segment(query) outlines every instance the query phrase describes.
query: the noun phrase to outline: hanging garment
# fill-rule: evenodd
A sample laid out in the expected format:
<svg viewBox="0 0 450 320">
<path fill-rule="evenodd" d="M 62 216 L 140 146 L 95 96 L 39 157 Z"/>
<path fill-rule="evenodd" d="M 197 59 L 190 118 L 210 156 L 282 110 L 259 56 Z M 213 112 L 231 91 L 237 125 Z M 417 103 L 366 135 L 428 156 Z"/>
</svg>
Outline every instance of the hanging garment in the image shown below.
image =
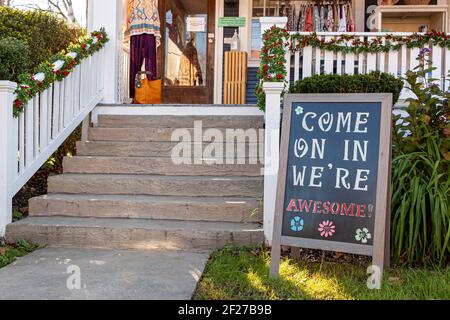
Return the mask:
<svg viewBox="0 0 450 320">
<path fill-rule="evenodd" d="M 292 6 L 291 11 L 292 9 L 292 21 L 293 19 L 292 30 L 290 31 L 295 31 L 297 30 L 298 22 L 297 14 L 295 6 L 296 5 Z"/>
<path fill-rule="evenodd" d="M 137 35 L 131 36 L 130 43 L 130 76 L 129 80 L 130 98 L 134 98 L 135 92 L 135 78 L 138 72 L 140 72 L 145 59 L 145 71 L 152 73 L 146 77 L 150 80 L 157 78 L 156 53 L 156 39 L 155 35 L 151 34 L 143 34 L 141 35 Z"/>
<path fill-rule="evenodd" d="M 334 32 L 338 31 L 339 25 L 339 6 L 335 4 L 334 6 L 333 4 L 333 30 Z"/>
<path fill-rule="evenodd" d="M 349 3 L 347 7 L 348 17 L 348 24 L 347 31 L 350 32 L 355 32 L 356 30 L 355 22 L 354 20 L 352 8 L 351 4 Z"/>
<path fill-rule="evenodd" d="M 312 8 L 310 7 L 308 7 L 306 13 L 305 28 L 304 28 L 306 32 L 312 32 L 313 30 L 313 19 L 312 14 L 313 16 Z"/>
<path fill-rule="evenodd" d="M 327 31 L 327 25 L 326 14 L 327 16 L 326 8 L 325 6 L 321 6 L 320 9 L 320 20 L 321 24 L 320 31 L 324 31 L 323 32 Z"/>
<path fill-rule="evenodd" d="M 327 24 L 327 30 L 328 32 L 332 32 L 333 30 L 333 8 L 330 4 L 328 7 Z"/>
<path fill-rule="evenodd" d="M 294 18 L 293 11 L 291 6 L 287 6 L 285 9 L 285 15 L 286 15 L 288 19 L 287 23 L 286 28 L 288 31 L 294 31 Z"/>
<path fill-rule="evenodd" d="M 156 39 L 157 46 L 159 46 L 161 42 L 160 20 L 159 16 L 158 5 L 158 0 L 128 0 L 127 13 L 127 28 L 126 35 L 135 36 L 145 34 L 154 35 Z"/>
<path fill-rule="evenodd" d="M 294 4 L 293 10 L 294 12 L 294 31 L 298 31 L 299 30 L 299 26 L 301 17 L 301 12 L 299 8 L 296 7 L 298 6 Z"/>
<path fill-rule="evenodd" d="M 321 30 L 319 29 L 321 29 L 319 8 L 316 6 L 314 6 L 313 9 L 313 30 L 316 32 L 320 32 Z"/>
<path fill-rule="evenodd" d="M 347 24 L 346 17 L 345 6 L 339 6 L 339 21 L 338 32 L 346 32 L 347 30 Z"/>
<path fill-rule="evenodd" d="M 302 32 L 306 31 L 306 7 L 302 5 L 300 8 L 300 16 L 299 20 L 298 31 Z"/>
<path fill-rule="evenodd" d="M 196 48 L 193 43 L 193 38 L 187 44 L 182 53 L 180 65 L 179 76 L 179 84 L 183 86 L 197 86 L 203 84 L 203 79 L 202 72 L 198 57 L 198 52 Z"/>
</svg>

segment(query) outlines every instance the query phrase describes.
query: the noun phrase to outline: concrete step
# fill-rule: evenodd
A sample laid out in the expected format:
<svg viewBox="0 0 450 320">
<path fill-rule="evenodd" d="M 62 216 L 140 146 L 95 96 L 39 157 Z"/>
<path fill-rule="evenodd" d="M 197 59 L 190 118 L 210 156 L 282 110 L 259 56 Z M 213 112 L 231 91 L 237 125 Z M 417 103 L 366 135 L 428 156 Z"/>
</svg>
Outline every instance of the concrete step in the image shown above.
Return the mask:
<svg viewBox="0 0 450 320">
<path fill-rule="evenodd" d="M 29 216 L 62 216 L 108 218 L 162 219 L 173 220 L 210 221 L 239 222 L 262 222 L 262 213 L 258 199 L 252 198 L 180 197 L 158 196 L 128 195 L 84 195 L 50 194 L 30 199 L 29 204 Z"/>
<path fill-rule="evenodd" d="M 204 128 L 263 128 L 264 116 L 183 116 L 161 115 L 157 116 L 153 115 L 149 116 L 135 115 L 99 115 L 98 127 L 119 128 L 193 128 L 196 121 L 201 121 Z"/>
<path fill-rule="evenodd" d="M 191 153 L 193 153 L 195 149 L 194 148 L 202 146 L 204 151 L 211 143 L 189 143 L 167 142 L 134 142 L 112 141 L 91 141 L 89 142 L 77 142 L 77 155 L 82 156 L 106 156 L 129 157 L 171 157 L 173 148 L 177 146 L 180 148 L 191 148 Z M 247 143 L 231 143 L 223 145 L 223 154 L 225 155 L 234 153 L 237 158 L 245 158 L 251 155 L 263 155 L 263 151 L 264 145 L 255 143 L 251 144 Z"/>
<path fill-rule="evenodd" d="M 215 164 L 216 159 L 201 159 L 212 163 L 210 164 L 174 164 L 171 158 L 160 158 L 114 157 L 94 157 L 85 156 L 81 157 L 66 157 L 63 162 L 64 173 L 71 173 L 132 174 L 149 174 L 172 175 L 199 175 L 222 176 L 234 175 L 235 176 L 262 176 L 262 165 L 258 164 Z M 256 159 L 241 159 L 242 162 L 250 162 L 257 163 Z M 192 162 L 190 159 L 186 162 Z"/>
<path fill-rule="evenodd" d="M 86 194 L 121 195 L 156 195 L 179 196 L 208 197 L 218 197 L 261 198 L 263 193 L 263 177 L 244 177 L 196 176 L 171 176 L 149 175 L 124 175 L 102 174 L 62 174 L 64 175 L 53 176 L 48 179 L 48 193 Z"/>
<path fill-rule="evenodd" d="M 191 142 L 218 142 L 227 141 L 232 144 L 236 136 L 241 138 L 243 142 L 250 140 L 253 143 L 262 143 L 264 138 L 262 129 L 226 129 L 222 128 L 212 129 L 204 128 L 195 130 L 192 128 L 181 129 L 169 128 L 118 128 L 93 127 L 89 129 L 89 141 L 110 141 L 143 142 Z"/>
<path fill-rule="evenodd" d="M 203 222 L 133 219 L 107 219 L 55 217 L 31 217 L 7 226 L 6 237 L 7 241 L 13 241 L 21 238 L 30 241 L 43 245 L 77 247 L 144 250 L 153 249 L 186 250 L 207 250 L 218 249 L 228 244 L 241 245 L 255 245 L 263 243 L 263 231 L 260 224 L 252 224 L 221 222 Z"/>
</svg>

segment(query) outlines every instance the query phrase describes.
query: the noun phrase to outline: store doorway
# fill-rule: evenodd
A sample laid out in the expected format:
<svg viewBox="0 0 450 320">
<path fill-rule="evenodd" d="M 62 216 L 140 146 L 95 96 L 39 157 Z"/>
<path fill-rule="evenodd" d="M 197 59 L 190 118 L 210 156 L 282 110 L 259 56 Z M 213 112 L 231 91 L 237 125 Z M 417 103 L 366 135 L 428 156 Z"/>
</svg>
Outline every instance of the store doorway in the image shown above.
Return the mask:
<svg viewBox="0 0 450 320">
<path fill-rule="evenodd" d="M 215 23 L 215 0 L 200 1 L 196 0 L 160 0 L 160 4 L 162 44 L 159 54 L 159 68 L 163 82 L 163 102 L 177 104 L 206 104 L 213 103 L 214 92 L 214 71 Z"/>
</svg>

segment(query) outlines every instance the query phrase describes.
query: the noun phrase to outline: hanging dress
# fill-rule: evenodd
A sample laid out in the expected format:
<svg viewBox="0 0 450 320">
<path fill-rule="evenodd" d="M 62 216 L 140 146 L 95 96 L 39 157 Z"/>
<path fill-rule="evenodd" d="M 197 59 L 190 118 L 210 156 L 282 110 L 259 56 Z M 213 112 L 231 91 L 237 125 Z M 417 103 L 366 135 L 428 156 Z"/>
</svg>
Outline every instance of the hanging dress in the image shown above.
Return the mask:
<svg viewBox="0 0 450 320">
<path fill-rule="evenodd" d="M 312 14 L 313 16 L 312 7 L 308 7 L 306 12 L 305 29 L 306 32 L 312 32 L 313 30 L 313 19 Z"/>
</svg>

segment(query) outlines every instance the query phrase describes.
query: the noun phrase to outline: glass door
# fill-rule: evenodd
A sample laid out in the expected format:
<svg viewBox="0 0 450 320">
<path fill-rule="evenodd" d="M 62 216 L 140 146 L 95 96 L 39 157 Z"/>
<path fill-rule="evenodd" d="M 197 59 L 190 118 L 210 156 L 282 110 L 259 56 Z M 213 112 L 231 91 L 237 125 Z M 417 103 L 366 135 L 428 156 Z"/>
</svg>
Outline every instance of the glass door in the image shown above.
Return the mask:
<svg viewBox="0 0 450 320">
<path fill-rule="evenodd" d="M 163 0 L 164 10 L 164 16 L 162 20 L 163 54 L 162 64 L 163 78 L 163 95 L 164 103 L 197 104 L 212 103 L 213 97 L 213 72 L 214 58 L 215 0 L 202 1 L 194 0 Z"/>
</svg>

